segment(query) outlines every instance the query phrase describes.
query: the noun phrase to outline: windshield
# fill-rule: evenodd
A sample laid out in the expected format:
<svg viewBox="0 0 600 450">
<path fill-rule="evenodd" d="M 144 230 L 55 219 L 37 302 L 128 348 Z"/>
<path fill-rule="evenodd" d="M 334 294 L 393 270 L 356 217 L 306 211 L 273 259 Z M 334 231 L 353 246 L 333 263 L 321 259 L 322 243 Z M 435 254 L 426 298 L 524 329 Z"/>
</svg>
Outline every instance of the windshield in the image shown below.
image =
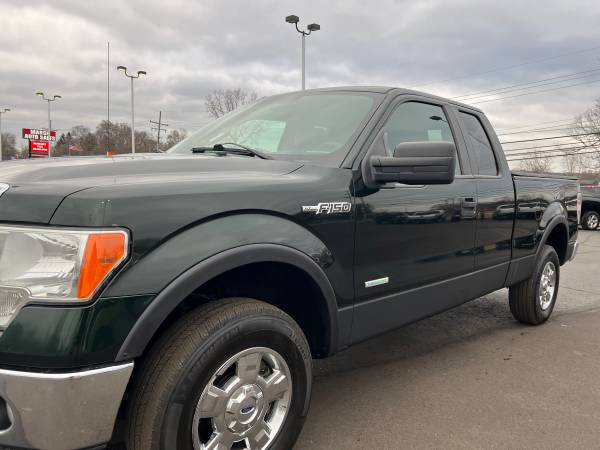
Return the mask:
<svg viewBox="0 0 600 450">
<path fill-rule="evenodd" d="M 266 98 L 252 105 L 241 108 L 216 120 L 173 147 L 169 152 L 189 155 L 193 148 L 208 147 L 224 143 L 234 143 L 258 150 L 276 159 L 282 159 L 330 162 L 339 165 L 346 155 L 352 143 L 378 104 L 380 94 L 357 92 L 334 92 L 330 91 L 314 92 L 306 93 L 294 93 Z"/>
</svg>

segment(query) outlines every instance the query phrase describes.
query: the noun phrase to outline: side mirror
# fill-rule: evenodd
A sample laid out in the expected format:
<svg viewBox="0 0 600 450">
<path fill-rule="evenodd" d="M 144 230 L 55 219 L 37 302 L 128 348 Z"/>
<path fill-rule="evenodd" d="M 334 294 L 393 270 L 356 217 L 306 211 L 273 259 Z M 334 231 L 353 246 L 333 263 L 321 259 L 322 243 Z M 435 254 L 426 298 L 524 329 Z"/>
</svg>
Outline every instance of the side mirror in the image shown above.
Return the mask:
<svg viewBox="0 0 600 450">
<path fill-rule="evenodd" d="M 376 184 L 383 184 L 393 182 L 412 185 L 447 184 L 453 183 L 455 172 L 456 149 L 454 143 L 443 141 L 436 141 L 432 142 L 407 142 L 399 144 L 396 148 L 393 157 L 371 155 L 368 162 L 370 180 Z"/>
</svg>

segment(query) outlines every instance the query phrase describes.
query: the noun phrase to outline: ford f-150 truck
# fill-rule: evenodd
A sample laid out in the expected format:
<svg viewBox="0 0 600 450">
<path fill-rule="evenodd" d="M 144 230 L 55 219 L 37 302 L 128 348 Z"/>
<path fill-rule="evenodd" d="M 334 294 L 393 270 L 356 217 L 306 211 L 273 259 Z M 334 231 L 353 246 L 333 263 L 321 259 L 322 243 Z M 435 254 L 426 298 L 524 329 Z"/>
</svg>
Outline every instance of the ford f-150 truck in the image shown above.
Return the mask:
<svg viewBox="0 0 600 450">
<path fill-rule="evenodd" d="M 163 154 L 4 162 L 0 170 L 0 446 L 55 450 L 101 448 L 119 441 L 130 450 L 291 449 L 309 412 L 312 358 L 323 358 L 373 336 L 448 309 L 507 286 L 510 309 L 517 321 L 538 326 L 550 317 L 557 298 L 561 266 L 575 256 L 581 197 L 576 179 L 510 172 L 499 141 L 483 112 L 472 107 L 415 91 L 377 87 L 308 90 L 265 98 L 218 119 Z"/>
</svg>

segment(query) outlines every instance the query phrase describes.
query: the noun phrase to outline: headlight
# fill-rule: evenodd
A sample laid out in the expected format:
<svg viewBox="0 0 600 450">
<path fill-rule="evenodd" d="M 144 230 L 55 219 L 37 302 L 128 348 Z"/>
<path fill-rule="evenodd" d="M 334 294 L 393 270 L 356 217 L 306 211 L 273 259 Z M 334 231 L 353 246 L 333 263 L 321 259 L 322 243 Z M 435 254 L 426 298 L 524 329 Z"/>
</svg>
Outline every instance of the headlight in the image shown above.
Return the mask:
<svg viewBox="0 0 600 450">
<path fill-rule="evenodd" d="M 91 299 L 103 283 L 127 257 L 128 249 L 128 234 L 121 230 L 106 231 L 0 226 L 0 329 L 6 326 L 17 311 L 27 302 L 79 302 Z"/>
</svg>

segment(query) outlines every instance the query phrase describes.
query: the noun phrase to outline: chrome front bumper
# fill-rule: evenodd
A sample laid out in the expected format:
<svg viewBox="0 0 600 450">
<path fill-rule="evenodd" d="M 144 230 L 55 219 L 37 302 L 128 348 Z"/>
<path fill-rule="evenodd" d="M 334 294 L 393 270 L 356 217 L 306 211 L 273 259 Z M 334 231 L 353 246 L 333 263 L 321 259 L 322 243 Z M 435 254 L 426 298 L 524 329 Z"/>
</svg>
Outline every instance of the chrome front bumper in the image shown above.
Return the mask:
<svg viewBox="0 0 600 450">
<path fill-rule="evenodd" d="M 133 362 L 121 365 L 107 367 L 79 372 L 56 374 L 0 370 L 0 450 L 4 446 L 12 446 L 48 450 L 69 450 L 80 449 L 106 443 L 110 440 L 118 410 L 133 369 Z"/>
</svg>

